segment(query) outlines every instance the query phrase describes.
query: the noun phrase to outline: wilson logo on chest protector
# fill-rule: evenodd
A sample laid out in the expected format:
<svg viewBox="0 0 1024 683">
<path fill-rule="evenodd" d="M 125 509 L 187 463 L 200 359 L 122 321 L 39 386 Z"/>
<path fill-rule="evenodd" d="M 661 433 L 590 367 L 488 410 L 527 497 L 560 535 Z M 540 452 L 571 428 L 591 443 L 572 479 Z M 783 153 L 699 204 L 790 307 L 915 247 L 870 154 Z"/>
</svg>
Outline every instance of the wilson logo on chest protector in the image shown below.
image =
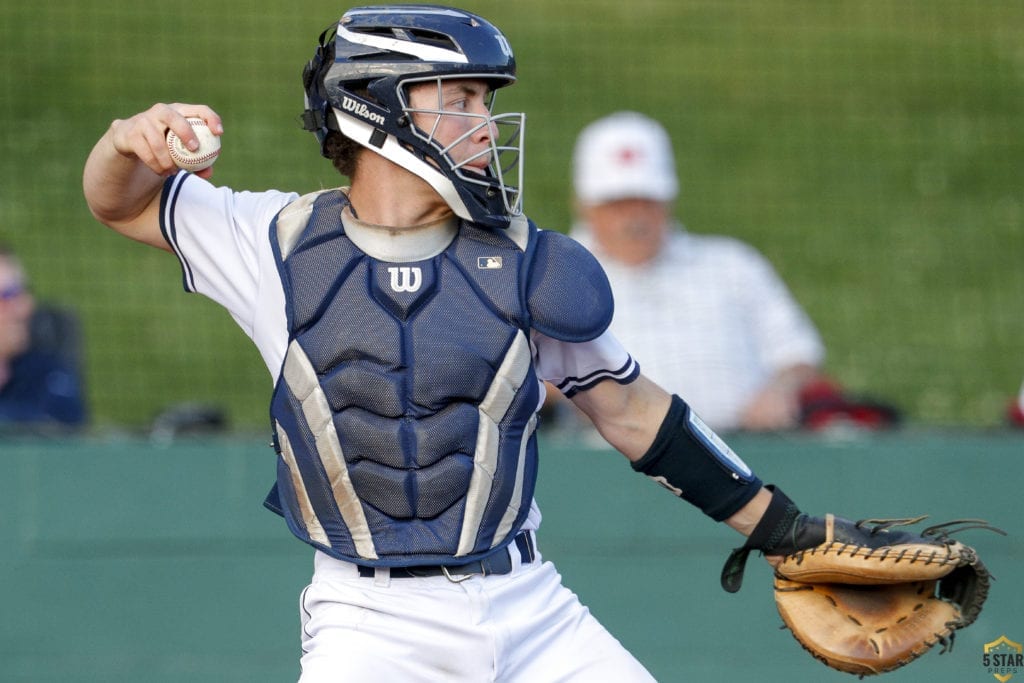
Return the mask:
<svg viewBox="0 0 1024 683">
<path fill-rule="evenodd" d="M 422 271 L 420 267 L 390 267 L 387 269 L 390 276 L 390 286 L 393 291 L 398 292 L 414 292 L 418 291 L 422 284 Z"/>
</svg>

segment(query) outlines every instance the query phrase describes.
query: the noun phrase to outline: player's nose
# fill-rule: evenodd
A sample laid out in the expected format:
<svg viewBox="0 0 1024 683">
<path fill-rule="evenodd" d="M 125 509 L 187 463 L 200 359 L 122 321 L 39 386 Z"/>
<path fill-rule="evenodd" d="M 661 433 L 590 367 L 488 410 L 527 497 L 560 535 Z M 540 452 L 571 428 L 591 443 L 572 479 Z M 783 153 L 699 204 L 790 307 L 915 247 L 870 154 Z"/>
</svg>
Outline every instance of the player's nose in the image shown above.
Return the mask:
<svg viewBox="0 0 1024 683">
<path fill-rule="evenodd" d="M 498 129 L 497 125 L 487 112 L 482 115 L 485 120 L 474 130 L 471 136 L 471 140 L 476 143 L 487 143 L 498 138 Z"/>
</svg>

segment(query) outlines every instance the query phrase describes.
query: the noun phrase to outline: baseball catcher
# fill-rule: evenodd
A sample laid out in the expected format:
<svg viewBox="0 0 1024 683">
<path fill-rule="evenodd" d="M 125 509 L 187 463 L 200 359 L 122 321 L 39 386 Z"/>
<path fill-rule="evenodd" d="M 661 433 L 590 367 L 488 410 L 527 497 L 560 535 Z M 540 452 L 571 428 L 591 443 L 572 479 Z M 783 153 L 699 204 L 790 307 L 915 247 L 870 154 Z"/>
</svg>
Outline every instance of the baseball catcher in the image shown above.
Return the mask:
<svg viewBox="0 0 1024 683">
<path fill-rule="evenodd" d="M 558 231 L 542 230 L 522 212 L 523 112 L 496 112 L 495 93 L 516 83 L 516 63 L 508 39 L 485 18 L 448 6 L 404 4 L 352 8 L 321 34 L 303 71 L 303 124 L 345 184 L 301 193 L 293 190 L 240 191 L 211 182 L 213 168 L 179 172 L 165 141 L 171 129 L 194 150 L 199 140 L 188 118 L 199 117 L 216 136 L 224 132 L 222 118 L 207 104 L 157 104 L 128 118 L 115 119 L 90 153 L 82 180 L 92 215 L 122 235 L 174 254 L 181 263 L 183 286 L 224 306 L 255 344 L 274 382 L 270 405 L 275 481 L 264 505 L 283 517 L 289 532 L 312 549 L 313 575 L 300 597 L 302 683 L 333 683 L 340 680 L 647 682 L 656 680 L 577 598 L 536 543 L 542 516 L 534 495 L 540 467 L 538 425 L 547 383 L 558 388 L 636 470 L 750 539 L 729 562 L 726 587 L 739 588 L 744 558 L 755 548 L 778 562 L 780 607 L 798 638 L 832 665 L 869 673 L 906 660 L 975 619 L 989 578 L 971 550 L 949 540 L 948 528 L 914 536 L 887 526 L 806 517 L 779 491 L 765 488 L 762 481 L 683 400 L 659 387 L 608 329 L 615 311 L 611 285 L 593 254 Z M 832 646 L 829 609 L 856 616 L 861 626 L 882 613 L 882 607 L 913 599 L 923 608 Z M 853 644 L 875 649 L 861 656 Z"/>
<path fill-rule="evenodd" d="M 900 528 L 920 523 L 924 518 L 849 521 L 830 514 L 814 518 L 800 512 L 796 505 L 778 489 L 773 489 L 773 499 L 767 512 L 744 545 L 734 550 L 725 563 L 720 581 L 727 592 L 739 591 L 747 557 L 752 550 L 762 551 L 775 567 L 774 592 L 777 608 L 787 628 L 807 651 L 830 667 L 862 676 L 883 673 L 903 666 L 940 643 L 943 653 L 952 648 L 956 631 L 974 623 L 986 599 L 992 578 L 974 549 L 950 537 L 956 532 L 979 527 L 1006 534 L 981 520 L 960 520 L 928 527 L 919 533 Z"/>
</svg>

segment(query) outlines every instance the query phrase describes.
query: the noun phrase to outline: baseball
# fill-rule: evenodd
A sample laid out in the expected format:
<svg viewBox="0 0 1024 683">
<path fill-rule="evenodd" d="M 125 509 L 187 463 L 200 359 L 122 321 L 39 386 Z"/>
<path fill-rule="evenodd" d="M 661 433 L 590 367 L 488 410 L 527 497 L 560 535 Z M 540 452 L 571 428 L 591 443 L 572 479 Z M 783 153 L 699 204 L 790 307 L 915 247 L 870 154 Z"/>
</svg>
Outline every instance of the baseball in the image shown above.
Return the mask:
<svg viewBox="0 0 1024 683">
<path fill-rule="evenodd" d="M 188 117 L 187 120 L 192 127 L 199 141 L 199 148 L 194 152 L 186 148 L 179 137 L 172 131 L 167 132 L 167 145 L 172 159 L 178 168 L 191 172 L 203 170 L 211 166 L 216 160 L 220 152 L 220 138 L 212 133 L 203 119 L 196 117 Z"/>
</svg>

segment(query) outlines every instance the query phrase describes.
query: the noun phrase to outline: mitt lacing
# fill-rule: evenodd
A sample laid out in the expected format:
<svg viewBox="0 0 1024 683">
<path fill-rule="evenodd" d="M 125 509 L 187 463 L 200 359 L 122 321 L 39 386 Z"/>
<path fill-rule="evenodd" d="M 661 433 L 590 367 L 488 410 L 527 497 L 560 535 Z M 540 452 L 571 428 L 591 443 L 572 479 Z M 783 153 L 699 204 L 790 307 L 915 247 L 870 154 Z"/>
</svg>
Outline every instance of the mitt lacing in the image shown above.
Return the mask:
<svg viewBox="0 0 1024 683">
<path fill-rule="evenodd" d="M 936 633 L 935 635 L 940 645 L 942 646 L 939 652 L 940 655 L 952 652 L 955 641 L 956 633 L 956 629 L 960 627 L 959 623 L 955 621 L 947 622 L 946 627 L 949 629 L 948 633 L 942 634 Z"/>
<path fill-rule="evenodd" d="M 855 528 L 861 529 L 869 525 L 875 525 L 868 531 L 872 535 L 888 530 L 896 526 L 909 526 L 920 522 L 927 518 L 927 514 L 922 516 L 908 518 L 876 519 L 872 518 L 862 519 L 855 522 Z M 953 524 L 954 522 L 948 523 Z"/>
<path fill-rule="evenodd" d="M 1007 533 L 1003 530 L 993 526 L 984 520 L 978 519 L 964 519 L 962 520 L 954 520 L 945 523 L 932 526 L 923 530 L 922 535 L 926 537 L 935 537 L 936 540 L 947 541 L 951 535 L 967 530 L 974 529 L 984 529 L 992 531 L 1006 537 Z"/>
<path fill-rule="evenodd" d="M 940 553 L 937 549 L 929 552 L 919 548 L 911 552 L 909 548 L 900 548 L 896 545 L 873 549 L 850 543 L 832 544 L 824 547 L 820 546 L 796 551 L 793 556 L 797 564 L 801 564 L 806 554 L 814 555 L 818 552 L 831 552 L 841 556 L 847 552 L 852 556 L 859 556 L 865 559 L 889 560 L 896 563 L 904 561 L 929 564 L 934 563 L 947 564 L 960 561 L 946 553 Z M 1006 532 L 980 519 L 961 519 L 931 526 L 925 529 L 921 534 L 922 538 L 942 544 L 947 549 L 955 542 L 951 536 L 962 531 L 973 529 L 987 529 L 1005 536 Z M 872 536 L 899 526 L 909 526 L 927 519 L 927 514 L 916 517 L 883 519 L 869 518 L 859 520 L 854 523 L 855 528 L 864 530 Z"/>
<path fill-rule="evenodd" d="M 921 532 L 922 536 L 933 537 L 937 540 L 945 540 L 953 534 L 972 529 L 987 529 L 1005 536 L 1006 532 L 989 524 L 986 520 L 978 519 L 960 519 L 947 522 L 928 527 Z M 888 530 L 896 526 L 909 526 L 920 522 L 927 518 L 927 514 L 918 517 L 906 518 L 882 519 L 863 519 L 855 522 L 855 527 L 861 529 L 869 525 L 874 525 L 867 531 L 872 535 Z"/>
</svg>

